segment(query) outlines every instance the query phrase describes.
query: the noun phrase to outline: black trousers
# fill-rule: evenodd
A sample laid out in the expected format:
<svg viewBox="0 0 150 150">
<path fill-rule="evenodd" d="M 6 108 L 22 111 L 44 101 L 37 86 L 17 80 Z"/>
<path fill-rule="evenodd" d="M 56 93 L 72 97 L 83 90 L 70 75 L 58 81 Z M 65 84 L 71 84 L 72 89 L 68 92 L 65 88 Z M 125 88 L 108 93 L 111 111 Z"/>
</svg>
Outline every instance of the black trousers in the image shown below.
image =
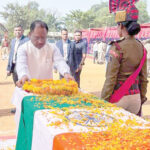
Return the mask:
<svg viewBox="0 0 150 150">
<path fill-rule="evenodd" d="M 99 59 L 98 58 L 98 51 L 94 51 L 93 54 L 93 63 L 95 63 L 95 60 Z"/>
<path fill-rule="evenodd" d="M 78 87 L 80 88 L 80 75 L 82 70 L 79 71 L 74 73 L 74 77 L 76 82 L 78 83 Z"/>
<path fill-rule="evenodd" d="M 16 69 L 16 64 L 13 64 L 12 69 L 12 76 L 14 84 L 16 85 L 17 80 L 18 82 L 18 77 Z"/>
</svg>

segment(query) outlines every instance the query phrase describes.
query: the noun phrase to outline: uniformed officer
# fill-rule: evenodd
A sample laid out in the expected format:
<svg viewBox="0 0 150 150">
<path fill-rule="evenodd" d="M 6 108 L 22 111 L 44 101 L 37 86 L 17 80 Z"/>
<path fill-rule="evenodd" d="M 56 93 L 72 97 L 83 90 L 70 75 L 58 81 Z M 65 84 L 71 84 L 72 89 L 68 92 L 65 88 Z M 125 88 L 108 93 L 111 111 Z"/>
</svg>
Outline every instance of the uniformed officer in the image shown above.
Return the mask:
<svg viewBox="0 0 150 150">
<path fill-rule="evenodd" d="M 110 102 L 114 103 L 118 106 L 123 108 L 128 111 L 135 114 L 138 114 L 141 108 L 141 104 L 142 104 L 147 100 L 146 96 L 148 79 L 147 81 L 147 71 L 146 56 L 146 52 L 144 49 L 142 44 L 137 40 L 136 40 L 134 36 L 140 32 L 140 26 L 137 22 L 138 18 L 138 11 L 134 4 L 131 0 L 127 3 L 128 2 L 124 3 L 121 4 L 122 1 L 118 1 L 121 3 L 115 5 L 111 5 L 111 0 L 110 1 L 110 12 L 115 12 L 116 14 L 115 19 L 117 23 L 117 31 L 120 37 L 124 37 L 116 42 L 112 42 L 109 51 L 109 56 L 107 68 L 106 73 L 106 78 L 102 91 L 101 98 Z M 142 66 L 140 70 L 139 65 Z M 139 71 L 139 74 L 137 74 L 137 71 Z M 132 75 L 132 79 L 131 81 L 131 77 Z"/>
</svg>

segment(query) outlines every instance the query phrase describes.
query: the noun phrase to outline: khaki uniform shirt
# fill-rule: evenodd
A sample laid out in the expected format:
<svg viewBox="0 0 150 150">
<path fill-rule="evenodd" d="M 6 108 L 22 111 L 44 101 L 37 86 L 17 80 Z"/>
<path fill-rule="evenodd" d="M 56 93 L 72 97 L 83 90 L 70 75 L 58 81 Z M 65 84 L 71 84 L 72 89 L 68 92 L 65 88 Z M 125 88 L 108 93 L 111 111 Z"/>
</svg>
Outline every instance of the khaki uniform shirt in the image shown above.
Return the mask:
<svg viewBox="0 0 150 150">
<path fill-rule="evenodd" d="M 106 72 L 106 79 L 103 87 L 102 92 L 101 98 L 105 100 L 109 101 L 110 97 L 113 93 L 115 85 L 120 81 L 125 81 L 138 67 L 140 63 L 143 56 L 143 51 L 142 44 L 134 38 L 132 37 L 128 37 L 130 38 L 123 39 L 119 41 L 117 41 L 119 45 L 121 48 L 121 50 L 117 50 L 117 49 L 113 42 L 110 48 L 109 55 L 110 55 Z M 142 102 L 144 102 L 146 101 L 147 83 L 148 83 L 147 76 L 147 64 L 145 60 L 145 64 L 144 64 L 138 77 L 137 78 L 139 81 L 139 86 L 141 97 Z M 120 60 L 120 56 L 122 53 L 122 57 Z"/>
</svg>

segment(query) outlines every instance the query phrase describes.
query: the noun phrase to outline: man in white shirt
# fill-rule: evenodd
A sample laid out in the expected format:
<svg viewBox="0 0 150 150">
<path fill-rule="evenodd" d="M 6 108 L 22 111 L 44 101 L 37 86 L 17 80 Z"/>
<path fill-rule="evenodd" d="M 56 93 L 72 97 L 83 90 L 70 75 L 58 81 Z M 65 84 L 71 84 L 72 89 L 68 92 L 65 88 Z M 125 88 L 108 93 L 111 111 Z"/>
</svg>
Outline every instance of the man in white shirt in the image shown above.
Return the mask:
<svg viewBox="0 0 150 150">
<path fill-rule="evenodd" d="M 18 51 L 17 60 L 17 71 L 19 79 L 18 83 L 17 81 L 17 86 L 20 87 L 25 83 L 23 82 L 30 80 L 31 78 L 42 79 L 52 79 L 53 77 L 52 73 L 53 65 L 55 65 L 55 66 L 60 73 L 62 75 L 68 80 L 73 79 L 73 78 L 70 74 L 70 70 L 64 59 L 61 55 L 60 52 L 56 46 L 49 43 L 47 41 L 48 27 L 46 23 L 42 21 L 38 20 L 36 20 L 31 24 L 30 28 L 30 32 L 29 37 L 30 35 L 30 41 L 27 42 L 20 47 L 19 47 Z"/>
<path fill-rule="evenodd" d="M 58 41 L 57 41 L 56 45 L 60 51 L 61 54 L 64 58 L 66 62 L 70 68 L 71 74 L 73 75 L 75 71 L 75 58 L 74 54 L 75 50 L 75 44 L 68 39 L 68 30 L 64 28 L 64 29 L 61 30 L 61 35 L 62 39 Z M 60 74 L 60 79 L 63 78 L 62 74 L 61 76 Z"/>
<path fill-rule="evenodd" d="M 94 65 L 96 60 L 97 62 L 98 56 L 98 41 L 96 41 L 93 46 L 93 61 Z"/>
<path fill-rule="evenodd" d="M 102 61 L 103 47 L 102 40 L 98 45 L 98 63 L 100 64 L 104 63 Z"/>
</svg>

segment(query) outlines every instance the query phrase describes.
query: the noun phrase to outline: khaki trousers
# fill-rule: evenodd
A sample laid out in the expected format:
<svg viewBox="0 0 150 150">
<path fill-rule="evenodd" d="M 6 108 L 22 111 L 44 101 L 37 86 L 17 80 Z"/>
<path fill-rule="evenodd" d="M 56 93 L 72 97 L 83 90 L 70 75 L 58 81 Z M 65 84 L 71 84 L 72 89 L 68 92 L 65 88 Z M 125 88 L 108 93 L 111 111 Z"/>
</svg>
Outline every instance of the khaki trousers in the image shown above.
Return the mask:
<svg viewBox="0 0 150 150">
<path fill-rule="evenodd" d="M 140 94 L 133 94 L 135 95 L 130 95 L 124 96 L 121 98 L 119 102 L 115 103 L 118 107 L 121 107 L 126 110 L 132 113 L 137 114 L 138 114 L 139 111 L 141 106 L 141 101 Z"/>
</svg>

